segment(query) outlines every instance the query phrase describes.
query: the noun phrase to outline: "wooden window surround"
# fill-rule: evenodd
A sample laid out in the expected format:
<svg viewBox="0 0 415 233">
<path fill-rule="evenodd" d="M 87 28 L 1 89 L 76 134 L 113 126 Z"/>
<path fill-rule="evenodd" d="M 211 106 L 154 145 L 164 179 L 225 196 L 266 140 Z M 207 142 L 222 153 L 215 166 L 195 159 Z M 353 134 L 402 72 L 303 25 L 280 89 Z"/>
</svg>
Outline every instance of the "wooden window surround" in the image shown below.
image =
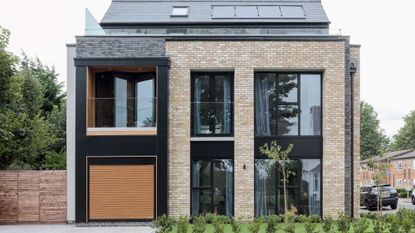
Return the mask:
<svg viewBox="0 0 415 233">
<path fill-rule="evenodd" d="M 96 95 L 96 74 L 103 72 L 124 72 L 138 74 L 155 74 L 155 80 L 154 85 L 157 86 L 157 70 L 156 66 L 142 66 L 138 67 L 124 66 L 95 66 L 91 67 L 88 67 L 87 80 L 87 98 L 86 103 L 87 109 L 86 113 L 87 129 L 87 136 L 104 136 L 127 135 L 138 135 L 136 136 L 157 135 L 157 129 L 156 125 L 153 127 L 96 127 L 96 103 L 95 99 Z M 154 117 L 157 119 L 157 101 L 155 101 L 154 111 L 155 111 Z M 157 96 L 156 87 L 154 91 L 156 98 Z"/>
</svg>

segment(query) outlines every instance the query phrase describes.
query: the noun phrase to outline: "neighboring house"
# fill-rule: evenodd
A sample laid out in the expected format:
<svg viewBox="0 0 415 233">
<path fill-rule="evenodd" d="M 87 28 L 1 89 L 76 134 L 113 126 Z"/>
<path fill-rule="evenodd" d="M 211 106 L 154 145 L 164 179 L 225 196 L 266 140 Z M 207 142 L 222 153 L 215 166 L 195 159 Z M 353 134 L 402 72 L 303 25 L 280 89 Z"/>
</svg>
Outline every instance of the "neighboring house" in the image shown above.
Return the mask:
<svg viewBox="0 0 415 233">
<path fill-rule="evenodd" d="M 291 143 L 295 145 L 291 155 L 291 169 L 295 172 L 288 185 L 288 198 L 290 209 L 302 214 L 330 215 L 335 217 L 342 212 L 358 217 L 359 205 L 359 127 L 360 103 L 359 46 L 350 44 L 348 36 L 329 35 L 329 20 L 319 0 L 296 0 L 264 1 L 260 0 L 228 1 L 114 0 L 99 25 L 87 12 L 86 36 L 76 36 L 76 44 L 68 46 L 68 222 L 151 220 L 163 214 L 174 216 L 210 213 L 239 217 L 248 217 L 284 213 L 281 178 L 276 165 L 260 153 L 259 147 L 276 139 L 284 148 Z"/>
<path fill-rule="evenodd" d="M 405 189 L 409 190 L 413 188 L 415 184 L 415 150 L 406 150 L 402 151 L 390 152 L 382 156 L 379 156 L 372 158 L 373 161 L 378 162 L 384 162 L 390 164 L 385 182 L 386 183 L 391 185 L 395 188 Z M 367 167 L 369 159 L 361 162 L 361 185 L 370 185 L 374 184 L 373 176 L 373 172 Z"/>
</svg>

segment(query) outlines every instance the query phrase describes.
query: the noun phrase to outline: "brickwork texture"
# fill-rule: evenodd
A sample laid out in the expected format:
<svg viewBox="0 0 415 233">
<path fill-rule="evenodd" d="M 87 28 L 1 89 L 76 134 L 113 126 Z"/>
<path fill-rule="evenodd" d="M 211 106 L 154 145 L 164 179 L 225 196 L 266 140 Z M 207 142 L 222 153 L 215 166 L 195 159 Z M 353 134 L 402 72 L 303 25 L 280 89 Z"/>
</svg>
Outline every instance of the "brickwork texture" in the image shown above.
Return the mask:
<svg viewBox="0 0 415 233">
<path fill-rule="evenodd" d="M 345 41 L 341 40 L 334 41 L 166 41 L 166 55 L 171 58 L 171 65 L 169 83 L 169 215 L 190 215 L 190 119 L 191 115 L 190 76 L 192 71 L 203 70 L 234 70 L 234 144 L 235 148 L 234 163 L 234 190 L 235 216 L 247 218 L 254 217 L 254 71 L 261 70 L 323 71 L 323 176 L 322 180 L 323 190 L 323 215 L 330 215 L 335 217 L 341 212 L 345 211 L 345 192 L 344 188 L 345 168 Z M 359 148 L 355 147 L 355 157 L 358 156 Z M 359 145 L 357 136 L 355 138 L 355 145 Z M 242 168 L 246 164 L 246 171 Z M 354 114 L 358 116 L 358 110 Z M 357 165 L 358 159 L 354 160 Z"/>
</svg>

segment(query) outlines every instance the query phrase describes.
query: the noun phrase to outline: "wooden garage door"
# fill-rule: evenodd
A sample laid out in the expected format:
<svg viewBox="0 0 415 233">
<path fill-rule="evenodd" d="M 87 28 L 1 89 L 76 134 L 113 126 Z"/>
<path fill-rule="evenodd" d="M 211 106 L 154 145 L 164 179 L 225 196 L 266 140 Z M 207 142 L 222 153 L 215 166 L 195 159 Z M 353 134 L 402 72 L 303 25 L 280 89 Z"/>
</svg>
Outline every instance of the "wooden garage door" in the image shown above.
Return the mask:
<svg viewBox="0 0 415 233">
<path fill-rule="evenodd" d="M 154 165 L 89 165 L 89 220 L 122 220 L 145 219 L 154 219 Z"/>
</svg>

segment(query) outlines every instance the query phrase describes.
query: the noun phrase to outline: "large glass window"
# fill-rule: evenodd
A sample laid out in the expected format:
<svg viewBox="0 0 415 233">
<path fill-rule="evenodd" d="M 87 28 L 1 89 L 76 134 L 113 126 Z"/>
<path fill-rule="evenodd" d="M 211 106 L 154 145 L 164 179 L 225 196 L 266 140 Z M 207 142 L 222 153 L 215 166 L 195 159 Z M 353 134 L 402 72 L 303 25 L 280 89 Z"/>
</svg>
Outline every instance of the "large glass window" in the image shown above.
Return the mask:
<svg viewBox="0 0 415 233">
<path fill-rule="evenodd" d="M 321 179 L 321 164 L 319 159 L 305 159 L 301 160 L 291 160 L 289 164 L 290 170 L 296 174 L 290 177 L 287 186 L 287 195 L 288 209 L 298 214 L 313 215 L 321 215 L 321 195 L 320 191 Z M 255 212 L 256 216 L 266 216 L 274 214 L 284 214 L 284 200 L 282 179 L 279 167 L 276 165 L 275 161 L 268 159 L 255 159 Z"/>
<path fill-rule="evenodd" d="M 214 159 L 202 160 L 196 159 L 192 161 L 192 197 L 191 208 L 192 216 L 208 213 L 213 213 L 221 215 L 233 216 L 233 164 L 232 160 L 226 159 L 220 160 Z"/>
<path fill-rule="evenodd" d="M 233 89 L 232 74 L 228 73 L 196 73 L 192 75 L 192 135 L 195 136 L 231 136 L 233 133 L 233 95 L 232 91 Z"/>
<path fill-rule="evenodd" d="M 285 136 L 308 135 L 321 135 L 321 74 L 278 73 L 274 72 L 259 72 L 255 74 L 255 127 L 257 136 Z"/>
<path fill-rule="evenodd" d="M 94 89 L 95 97 L 89 100 L 89 105 L 94 106 L 94 111 L 88 114 L 94 114 L 94 123 L 93 127 L 102 128 L 112 127 L 123 128 L 141 128 L 156 127 L 155 100 L 155 74 L 141 74 L 122 72 L 106 72 L 104 73 L 97 73 L 94 81 L 95 85 Z"/>
</svg>

